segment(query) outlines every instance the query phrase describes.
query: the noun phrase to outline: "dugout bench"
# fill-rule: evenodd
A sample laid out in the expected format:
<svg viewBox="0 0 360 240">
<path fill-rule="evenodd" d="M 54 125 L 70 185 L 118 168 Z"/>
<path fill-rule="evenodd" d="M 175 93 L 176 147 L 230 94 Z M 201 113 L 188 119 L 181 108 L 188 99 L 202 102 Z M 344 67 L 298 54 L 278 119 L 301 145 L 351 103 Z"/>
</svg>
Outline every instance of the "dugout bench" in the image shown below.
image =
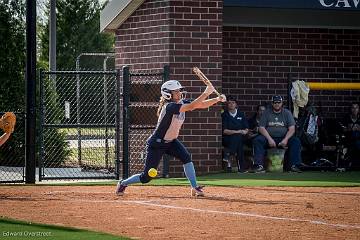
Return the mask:
<svg viewBox="0 0 360 240">
<path fill-rule="evenodd" d="M 284 171 L 289 171 L 291 166 L 289 165 L 288 156 L 288 151 L 281 149 L 275 148 L 273 149 L 269 149 L 268 153 L 265 158 L 264 163 L 264 168 L 268 171 L 279 171 L 278 164 L 280 163 L 275 159 L 280 156 L 280 161 L 282 165 L 280 170 Z M 224 171 L 229 173 L 234 171 L 233 166 L 237 166 L 236 171 L 238 171 L 239 167 L 238 162 L 236 158 L 236 154 L 230 152 L 228 148 L 223 147 L 222 154 L 222 167 Z M 246 169 L 248 169 L 248 172 L 252 172 L 252 170 L 254 163 L 254 158 L 253 160 L 254 152 L 252 146 L 247 143 L 244 147 L 244 161 L 246 165 Z M 225 154 L 229 154 L 229 161 L 225 159 Z"/>
</svg>

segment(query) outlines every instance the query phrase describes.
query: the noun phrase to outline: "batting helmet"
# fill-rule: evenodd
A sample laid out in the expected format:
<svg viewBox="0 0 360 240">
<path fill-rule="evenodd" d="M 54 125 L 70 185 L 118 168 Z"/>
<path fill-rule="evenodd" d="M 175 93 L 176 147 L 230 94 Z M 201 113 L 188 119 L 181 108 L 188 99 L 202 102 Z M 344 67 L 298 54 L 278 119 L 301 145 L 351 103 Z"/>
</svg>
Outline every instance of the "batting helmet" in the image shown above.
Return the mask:
<svg viewBox="0 0 360 240">
<path fill-rule="evenodd" d="M 166 100 L 170 100 L 171 98 L 171 91 L 176 90 L 184 91 L 183 90 L 184 88 L 182 86 L 177 80 L 169 80 L 162 84 L 161 89 L 161 94 Z"/>
</svg>

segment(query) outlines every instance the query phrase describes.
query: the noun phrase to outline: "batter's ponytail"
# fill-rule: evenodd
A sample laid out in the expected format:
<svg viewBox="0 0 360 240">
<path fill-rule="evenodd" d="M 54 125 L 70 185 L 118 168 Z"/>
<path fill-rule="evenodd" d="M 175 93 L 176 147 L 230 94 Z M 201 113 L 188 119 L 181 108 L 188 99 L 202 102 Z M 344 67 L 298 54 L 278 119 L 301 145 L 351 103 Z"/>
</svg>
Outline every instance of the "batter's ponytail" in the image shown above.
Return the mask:
<svg viewBox="0 0 360 240">
<path fill-rule="evenodd" d="M 160 97 L 159 106 L 157 111 L 157 115 L 159 118 L 162 108 L 167 101 L 163 96 Z"/>
</svg>

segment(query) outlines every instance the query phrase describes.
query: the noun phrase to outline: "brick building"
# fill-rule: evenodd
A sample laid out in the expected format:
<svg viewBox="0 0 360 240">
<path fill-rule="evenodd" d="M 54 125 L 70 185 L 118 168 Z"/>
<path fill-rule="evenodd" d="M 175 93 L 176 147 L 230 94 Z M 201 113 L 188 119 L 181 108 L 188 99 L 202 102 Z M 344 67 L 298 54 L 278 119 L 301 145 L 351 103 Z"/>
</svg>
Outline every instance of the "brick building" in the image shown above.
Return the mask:
<svg viewBox="0 0 360 240">
<path fill-rule="evenodd" d="M 198 66 L 211 79 L 215 87 L 224 93 L 238 97 L 240 109 L 250 116 L 259 103 L 268 101 L 273 94 L 281 94 L 286 98 L 289 73 L 292 78 L 310 81 L 337 82 L 359 82 L 360 70 L 360 29 L 358 1 L 352 0 L 312 0 L 302 1 L 290 0 L 286 1 L 232 0 L 126 0 L 118 1 L 112 0 L 101 13 L 101 31 L 111 31 L 115 33 L 116 55 L 116 67 L 120 68 L 124 65 L 128 65 L 133 69 L 160 69 L 166 64 L 170 65 L 171 74 L 169 78 L 179 80 L 195 98 L 204 88 L 203 84 L 192 72 L 191 67 Z M 181 134 L 181 138 L 192 154 L 198 172 L 203 173 L 221 170 L 221 122 L 220 115 L 221 105 L 206 111 L 195 111 L 188 114 Z M 355 90 L 327 91 L 310 91 L 310 101 L 320 107 L 325 118 L 339 118 L 347 111 L 350 102 L 360 102 L 360 92 Z M 181 164 L 175 160 L 171 165 L 170 172 L 176 175 L 182 172 Z"/>
</svg>

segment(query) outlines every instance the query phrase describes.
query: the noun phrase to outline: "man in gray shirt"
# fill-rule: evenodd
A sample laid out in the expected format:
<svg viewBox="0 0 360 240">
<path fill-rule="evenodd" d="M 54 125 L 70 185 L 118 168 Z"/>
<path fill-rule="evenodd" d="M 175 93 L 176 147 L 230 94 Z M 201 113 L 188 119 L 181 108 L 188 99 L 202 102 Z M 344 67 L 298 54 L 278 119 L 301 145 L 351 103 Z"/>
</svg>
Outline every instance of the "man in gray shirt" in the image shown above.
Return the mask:
<svg viewBox="0 0 360 240">
<path fill-rule="evenodd" d="M 290 170 L 294 172 L 302 172 L 299 168 L 301 161 L 301 142 L 295 135 L 295 121 L 290 111 L 283 108 L 283 101 L 282 97 L 277 95 L 272 97 L 272 108 L 265 111 L 262 116 L 259 123 L 259 131 L 261 135 L 257 136 L 253 141 L 254 150 L 255 172 L 265 172 L 264 165 L 264 160 L 267 148 L 283 148 L 288 150 L 291 166 Z"/>
</svg>

